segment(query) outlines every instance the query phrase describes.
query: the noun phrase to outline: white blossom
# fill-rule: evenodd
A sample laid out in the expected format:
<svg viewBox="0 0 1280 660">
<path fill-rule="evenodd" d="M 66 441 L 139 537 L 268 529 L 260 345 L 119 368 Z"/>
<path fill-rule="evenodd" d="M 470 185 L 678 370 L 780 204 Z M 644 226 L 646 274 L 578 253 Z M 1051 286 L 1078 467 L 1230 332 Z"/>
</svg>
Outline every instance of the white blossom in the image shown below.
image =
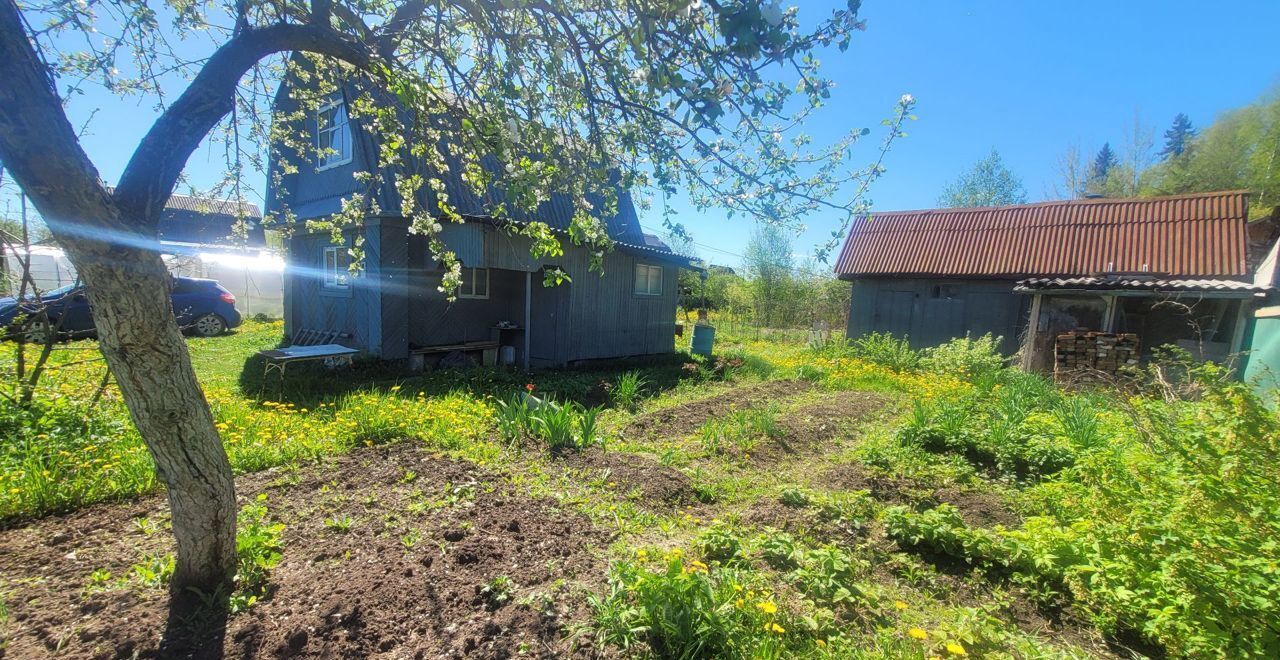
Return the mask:
<svg viewBox="0 0 1280 660">
<path fill-rule="evenodd" d="M 778 27 L 782 22 L 784 13 L 780 4 L 780 0 L 770 0 L 761 6 L 761 14 L 765 21 L 774 27 Z"/>
<path fill-rule="evenodd" d="M 899 100 L 900 105 L 909 105 L 915 102 L 914 96 L 908 93 L 902 95 Z"/>
</svg>

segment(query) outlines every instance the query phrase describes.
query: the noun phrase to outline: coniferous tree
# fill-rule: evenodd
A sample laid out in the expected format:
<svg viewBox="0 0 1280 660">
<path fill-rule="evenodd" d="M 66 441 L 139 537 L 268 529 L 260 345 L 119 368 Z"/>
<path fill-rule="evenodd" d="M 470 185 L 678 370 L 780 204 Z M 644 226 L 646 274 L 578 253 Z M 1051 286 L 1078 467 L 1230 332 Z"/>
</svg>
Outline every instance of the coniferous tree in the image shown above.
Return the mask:
<svg viewBox="0 0 1280 660">
<path fill-rule="evenodd" d="M 1102 147 L 1096 156 L 1090 172 L 1090 179 L 1095 182 L 1105 181 L 1110 173 L 1111 169 L 1119 162 L 1108 141 Z"/>
<path fill-rule="evenodd" d="M 1191 140 L 1198 134 L 1185 113 L 1178 113 L 1174 118 L 1172 126 L 1164 134 L 1165 144 L 1159 155 L 1165 160 L 1180 156 L 1188 149 Z"/>
</svg>

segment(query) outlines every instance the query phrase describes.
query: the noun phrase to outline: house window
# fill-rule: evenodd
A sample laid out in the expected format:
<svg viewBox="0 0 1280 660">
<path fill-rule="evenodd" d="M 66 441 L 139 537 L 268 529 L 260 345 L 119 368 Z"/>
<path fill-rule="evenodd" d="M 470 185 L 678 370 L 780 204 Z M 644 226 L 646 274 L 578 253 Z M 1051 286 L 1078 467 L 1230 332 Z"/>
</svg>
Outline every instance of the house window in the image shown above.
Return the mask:
<svg viewBox="0 0 1280 660">
<path fill-rule="evenodd" d="M 324 247 L 323 258 L 323 285 L 325 289 L 336 290 L 346 290 L 349 286 L 351 276 L 350 269 L 350 254 L 347 248 L 343 246 Z"/>
<path fill-rule="evenodd" d="M 457 297 L 472 299 L 489 299 L 489 270 L 485 268 L 462 267 L 462 278 Z"/>
<path fill-rule="evenodd" d="M 636 278 L 634 291 L 636 295 L 657 296 L 662 294 L 663 281 L 662 283 L 663 269 L 661 266 L 657 266 L 644 264 L 636 264 Z"/>
<path fill-rule="evenodd" d="M 336 101 L 320 107 L 317 113 L 317 123 L 316 144 L 318 156 L 318 169 L 323 170 L 349 163 L 352 159 L 352 143 L 350 127 L 345 104 L 341 101 Z"/>
</svg>

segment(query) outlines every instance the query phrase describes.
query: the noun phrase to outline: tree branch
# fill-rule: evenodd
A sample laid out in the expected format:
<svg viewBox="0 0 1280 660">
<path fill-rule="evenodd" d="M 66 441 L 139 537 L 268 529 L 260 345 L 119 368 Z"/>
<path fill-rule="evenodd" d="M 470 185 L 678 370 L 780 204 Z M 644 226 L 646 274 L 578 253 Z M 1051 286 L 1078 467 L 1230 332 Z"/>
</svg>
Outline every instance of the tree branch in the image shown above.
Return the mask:
<svg viewBox="0 0 1280 660">
<path fill-rule="evenodd" d="M 245 73 L 262 58 L 282 51 L 304 51 L 330 56 L 366 70 L 375 57 L 365 45 L 326 26 L 277 24 L 268 27 L 248 30 L 237 35 L 217 50 L 182 95 L 171 104 L 142 140 L 127 165 L 114 194 L 114 200 L 131 222 L 140 223 L 139 229 L 152 231 L 167 200 L 190 156 L 213 127 L 233 109 L 236 86 Z"/>
</svg>

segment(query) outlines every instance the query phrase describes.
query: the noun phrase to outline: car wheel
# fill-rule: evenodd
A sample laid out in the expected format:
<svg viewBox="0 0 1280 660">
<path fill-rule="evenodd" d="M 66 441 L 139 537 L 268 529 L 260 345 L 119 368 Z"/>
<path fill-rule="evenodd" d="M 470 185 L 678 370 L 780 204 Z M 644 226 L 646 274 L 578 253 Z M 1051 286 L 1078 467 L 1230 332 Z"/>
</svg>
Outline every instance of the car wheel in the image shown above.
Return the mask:
<svg viewBox="0 0 1280 660">
<path fill-rule="evenodd" d="M 223 334 L 227 329 L 227 324 L 221 317 L 215 314 L 207 314 L 195 320 L 192 326 L 195 334 L 202 337 L 211 337 Z"/>
<path fill-rule="evenodd" d="M 23 325 L 21 332 L 26 342 L 33 344 L 44 344 L 48 342 L 52 335 L 53 329 L 47 321 L 41 320 L 32 320 Z"/>
</svg>

